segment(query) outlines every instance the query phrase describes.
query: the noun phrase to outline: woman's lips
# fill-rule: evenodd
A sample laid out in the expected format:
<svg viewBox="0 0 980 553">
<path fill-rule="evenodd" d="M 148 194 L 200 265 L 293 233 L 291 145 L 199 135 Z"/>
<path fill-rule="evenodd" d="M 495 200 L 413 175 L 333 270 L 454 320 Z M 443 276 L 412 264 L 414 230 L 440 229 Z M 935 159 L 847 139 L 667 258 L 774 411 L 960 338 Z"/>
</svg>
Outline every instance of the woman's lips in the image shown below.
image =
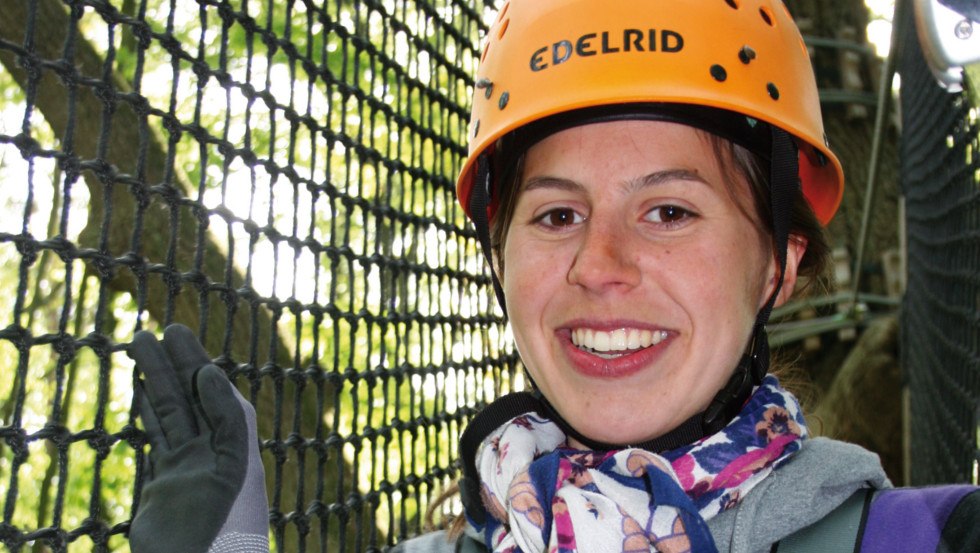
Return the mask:
<svg viewBox="0 0 980 553">
<path fill-rule="evenodd" d="M 564 351 L 573 368 L 586 376 L 602 378 L 618 378 L 632 375 L 652 363 L 664 350 L 672 340 L 673 334 L 667 330 L 657 329 L 644 329 L 631 326 L 626 326 L 609 330 L 596 329 L 586 326 L 577 326 L 563 328 L 556 333 Z"/>
</svg>

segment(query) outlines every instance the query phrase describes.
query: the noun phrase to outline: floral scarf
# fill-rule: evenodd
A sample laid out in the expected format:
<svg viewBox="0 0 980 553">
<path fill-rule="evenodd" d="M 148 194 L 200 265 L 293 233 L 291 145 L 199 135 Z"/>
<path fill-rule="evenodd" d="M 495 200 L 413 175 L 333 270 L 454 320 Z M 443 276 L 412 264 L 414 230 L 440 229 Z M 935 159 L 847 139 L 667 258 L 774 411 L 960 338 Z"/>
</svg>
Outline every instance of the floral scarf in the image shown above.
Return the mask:
<svg viewBox="0 0 980 553">
<path fill-rule="evenodd" d="M 476 458 L 482 486 L 481 495 L 490 517 L 480 529 L 490 550 L 509 553 L 622 552 L 654 551 L 669 553 L 686 551 L 709 552 L 717 550 L 705 520 L 738 504 L 755 485 L 798 450 L 807 432 L 798 401 L 771 376 L 767 376 L 739 414 L 724 429 L 695 443 L 659 455 L 638 448 L 596 453 L 568 448 L 564 433 L 551 421 L 532 414 L 518 416 L 491 433 L 481 445 Z"/>
</svg>

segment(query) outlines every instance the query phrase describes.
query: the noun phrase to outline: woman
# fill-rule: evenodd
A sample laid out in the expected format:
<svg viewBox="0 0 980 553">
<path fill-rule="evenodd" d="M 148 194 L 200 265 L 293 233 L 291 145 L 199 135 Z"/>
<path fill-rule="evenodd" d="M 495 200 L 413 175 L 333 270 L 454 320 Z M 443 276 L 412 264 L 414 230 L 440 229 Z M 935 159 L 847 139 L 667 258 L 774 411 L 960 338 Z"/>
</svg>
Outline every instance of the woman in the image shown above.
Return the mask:
<svg viewBox="0 0 980 553">
<path fill-rule="evenodd" d="M 492 550 L 497 551 L 765 551 L 795 547 L 809 533 L 824 531 L 848 550 L 966 550 L 980 542 L 957 531 L 973 525 L 980 497 L 971 486 L 900 494 L 855 492 L 890 487 L 876 457 L 855 446 L 824 439 L 809 439 L 798 402 L 770 375 L 765 326 L 772 308 L 788 300 L 801 276 L 818 276 L 828 251 L 820 226 L 831 219 L 842 196 L 843 176 L 839 162 L 825 143 L 815 82 L 802 38 L 781 2 L 721 0 L 640 5 L 629 0 L 507 2 L 490 31 L 477 79 L 469 157 L 457 184 L 460 201 L 474 221 L 534 391 L 505 397 L 488 406 L 468 427 L 461 442 L 464 472 L 460 487 L 466 518 L 449 536 L 435 534 L 405 543 L 402 551 Z M 855 510 L 854 533 L 820 520 Z M 868 513 L 860 536 L 857 532 L 862 512 Z M 945 505 L 944 510 L 924 509 L 925 503 Z M 895 521 L 933 520 L 920 526 Z M 834 550 L 818 535 L 820 550 Z"/>
<path fill-rule="evenodd" d="M 469 158 L 458 181 L 459 199 L 475 224 L 534 391 L 503 396 L 478 415 L 463 434 L 461 494 L 465 512 L 454 530 L 426 535 L 398 546 L 401 551 L 767 551 L 792 547 L 808 532 L 823 532 L 850 550 L 967 550 L 980 496 L 973 487 L 951 487 L 929 492 L 864 494 L 861 490 L 890 487 L 875 455 L 854 446 L 825 439 L 809 439 L 798 401 L 770 375 L 765 326 L 772 308 L 786 301 L 802 278 L 819 275 L 827 250 L 819 225 L 830 220 L 842 197 L 843 177 L 839 162 L 825 143 L 815 83 L 803 40 L 782 4 L 765 0 L 702 0 L 639 5 L 633 0 L 516 0 L 503 6 L 490 32 L 477 80 Z M 184 330 L 169 330 L 162 349 L 150 335 L 138 336 L 132 351 L 148 380 L 147 430 L 174 411 L 194 418 L 189 402 L 163 410 L 164 398 L 192 388 L 195 378 L 217 382 L 215 373 L 181 368 L 206 366 L 208 357 Z M 227 534 L 259 536 L 261 524 L 228 532 L 233 515 L 210 522 L 194 544 L 228 542 Z M 243 503 L 261 504 L 254 486 L 220 482 L 229 500 L 215 512 L 234 511 Z M 235 437 L 232 457 L 239 483 L 254 476 L 245 438 Z M 141 506 L 133 524 L 137 535 L 153 536 L 153 509 Z M 854 525 L 825 523 L 853 509 L 858 513 Z M 149 391 L 173 372 L 172 394 Z M 150 483 L 144 495 L 151 499 L 174 488 Z M 229 399 L 231 386 L 213 384 L 213 394 Z M 151 540 L 140 540 L 133 551 L 151 551 Z M 197 421 L 198 431 L 229 426 Z"/>
</svg>

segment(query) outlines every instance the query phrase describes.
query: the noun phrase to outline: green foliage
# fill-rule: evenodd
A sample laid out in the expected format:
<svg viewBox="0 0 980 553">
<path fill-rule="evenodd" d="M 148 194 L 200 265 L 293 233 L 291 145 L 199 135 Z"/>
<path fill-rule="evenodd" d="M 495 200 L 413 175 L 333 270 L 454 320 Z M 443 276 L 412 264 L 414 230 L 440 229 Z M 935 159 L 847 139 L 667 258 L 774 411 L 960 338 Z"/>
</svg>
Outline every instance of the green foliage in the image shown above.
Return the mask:
<svg viewBox="0 0 980 553">
<path fill-rule="evenodd" d="M 964 68 L 966 86 L 964 87 L 968 92 L 972 105 L 976 107 L 980 107 L 980 63 L 975 63 Z"/>
<path fill-rule="evenodd" d="M 229 3 L 150 0 L 122 0 L 97 11 L 85 6 L 77 23 L 78 35 L 102 57 L 101 74 L 86 75 L 140 94 L 148 105 L 147 127 L 172 161 L 166 178 L 200 211 L 181 211 L 183 218 L 201 213 L 215 250 L 202 253 L 226 260 L 233 288 L 250 287 L 265 300 L 291 303 L 275 319 L 293 369 L 316 377 L 299 387 L 287 382 L 280 400 L 322 404 L 322 419 L 301 427 L 316 429 L 303 439 L 325 441 L 333 433 L 344 442 L 329 451 L 325 471 L 351 470 L 354 481 L 320 492 L 320 501 L 344 503 L 350 493 L 381 490 L 369 512 L 374 539 L 383 544 L 385 534 L 416 530 L 430 495 L 448 482 L 432 472 L 453 466 L 459 423 L 444 416 L 511 386 L 505 374 L 473 367 L 507 357 L 510 347 L 503 329 L 474 322 L 492 310 L 479 252 L 448 184 L 460 169 L 467 126 L 466 115 L 481 23 L 450 2 L 254 1 Z M 24 531 L 51 526 L 68 530 L 98 519 L 110 529 L 130 518 L 136 472 L 143 455 L 119 437 L 138 423 L 133 403 L 133 366 L 123 350 L 105 351 L 85 338 L 106 336 L 112 344 L 126 344 L 138 326 L 157 331 L 163 320 L 147 320 L 147 306 L 112 287 L 81 259 L 65 261 L 46 248 L 28 261 L 10 240 L 0 241 L 0 280 L 11 293 L 0 296 L 1 327 L 24 327 L 36 343 L 22 350 L 0 338 L 0 366 L 18 368 L 9 389 L 0 389 L 0 425 L 25 429 L 29 454 L 19 459 L 7 444 L 0 446 L 0 493 L 11 516 L 5 522 Z M 60 237 L 78 246 L 85 231 L 99 236 L 100 195 L 80 180 L 69 182 L 49 156 L 23 157 L 15 147 L 0 142 L 0 232 L 12 237 L 26 231 L 38 242 Z M 0 136 L 17 136 L 28 108 L 21 87 L 0 66 Z M 33 105 L 29 134 L 48 151 L 58 152 L 62 144 Z M 260 439 L 285 439 L 294 421 L 287 421 Z M 62 336 L 85 344 L 67 354 L 55 347 Z M 165 301 L 152 274 L 148 302 Z M 110 538 L 110 550 L 129 550 L 123 535 Z M 82 536 L 68 550 L 92 550 L 91 539 Z M 153 264 L 167 263 L 166 252 L 146 252 Z M 73 438 L 64 443 L 46 433 L 52 427 Z M 97 450 L 91 436 L 107 440 L 108 449 Z M 169 209 L 153 194 L 151 210 Z"/>
</svg>

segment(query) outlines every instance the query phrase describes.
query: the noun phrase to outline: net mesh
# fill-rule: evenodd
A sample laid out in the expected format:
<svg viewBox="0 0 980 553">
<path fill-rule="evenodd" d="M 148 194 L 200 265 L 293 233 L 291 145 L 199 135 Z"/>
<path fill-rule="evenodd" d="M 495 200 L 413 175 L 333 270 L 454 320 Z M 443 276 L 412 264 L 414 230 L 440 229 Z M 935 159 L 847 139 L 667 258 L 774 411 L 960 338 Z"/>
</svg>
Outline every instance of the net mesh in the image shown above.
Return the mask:
<svg viewBox="0 0 980 553">
<path fill-rule="evenodd" d="M 270 501 L 271 534 L 276 551 L 358 551 L 379 549 L 422 530 L 421 513 L 455 475 L 457 433 L 477 406 L 514 386 L 515 361 L 477 245 L 454 198 L 453 181 L 465 152 L 467 113 L 478 49 L 493 3 L 467 0 L 119 0 L 8 0 L 0 10 L 0 272 L 5 291 L 0 300 L 0 361 L 5 371 L 0 397 L 0 488 L 3 504 L 0 540 L 10 551 L 122 551 L 146 462 L 146 444 L 137 416 L 133 366 L 124 349 L 135 331 L 180 322 L 196 330 L 218 363 L 256 406 Z"/>
<path fill-rule="evenodd" d="M 465 154 L 466 114 L 481 37 L 495 8 L 493 0 L 6 0 L 0 10 L 0 271 L 0 363 L 7 377 L 0 382 L 0 542 L 10 551 L 127 551 L 126 528 L 138 502 L 147 445 L 137 417 L 134 368 L 124 349 L 135 331 L 181 322 L 195 329 L 217 362 L 256 406 L 270 501 L 271 532 L 275 551 L 359 551 L 380 549 L 422 531 L 422 512 L 456 474 L 456 437 L 476 407 L 521 384 L 516 355 L 500 317 L 475 239 L 455 201 L 452 182 Z M 903 186 L 908 199 L 909 283 L 903 318 L 903 355 L 912 395 L 913 475 L 915 483 L 976 479 L 978 382 L 977 355 L 977 114 L 967 97 L 938 90 L 915 48 L 909 28 L 901 69 L 903 107 Z"/>
<path fill-rule="evenodd" d="M 924 61 L 909 12 L 902 23 L 905 40 L 898 68 L 901 76 L 902 129 L 901 158 L 902 186 L 906 201 L 908 253 L 908 283 L 902 309 L 902 358 L 910 394 L 910 483 L 920 485 L 948 482 L 976 482 L 980 440 L 980 363 L 980 281 L 977 276 L 980 265 L 980 126 L 977 109 L 968 92 L 951 94 L 939 86 Z"/>
</svg>

